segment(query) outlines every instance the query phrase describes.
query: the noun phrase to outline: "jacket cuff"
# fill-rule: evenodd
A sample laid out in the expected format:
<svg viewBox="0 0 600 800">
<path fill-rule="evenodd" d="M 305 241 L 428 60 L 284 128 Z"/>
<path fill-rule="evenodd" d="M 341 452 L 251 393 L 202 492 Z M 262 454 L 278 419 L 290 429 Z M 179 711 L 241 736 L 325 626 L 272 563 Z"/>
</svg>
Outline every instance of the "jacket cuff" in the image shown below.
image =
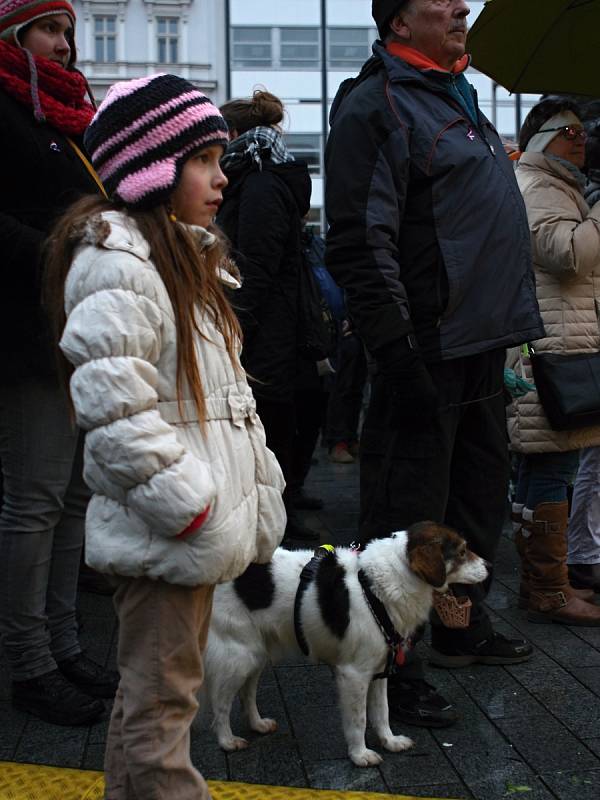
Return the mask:
<svg viewBox="0 0 600 800">
<path fill-rule="evenodd" d="M 206 520 L 210 512 L 210 505 L 208 505 L 183 531 L 174 537 L 177 539 L 184 539 L 198 530 Z"/>
</svg>

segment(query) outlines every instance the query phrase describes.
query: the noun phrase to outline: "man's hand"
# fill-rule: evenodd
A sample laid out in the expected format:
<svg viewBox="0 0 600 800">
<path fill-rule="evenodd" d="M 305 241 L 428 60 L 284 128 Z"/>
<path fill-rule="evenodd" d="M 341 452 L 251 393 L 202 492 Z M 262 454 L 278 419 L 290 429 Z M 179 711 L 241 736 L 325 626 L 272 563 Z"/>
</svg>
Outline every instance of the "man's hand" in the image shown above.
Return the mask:
<svg viewBox="0 0 600 800">
<path fill-rule="evenodd" d="M 438 407 L 438 391 L 419 352 L 408 345 L 395 343 L 387 346 L 377 353 L 376 360 L 378 371 L 388 385 L 392 400 L 393 417 L 390 424 L 394 427 L 404 425 L 409 421 L 426 422 L 432 418 Z"/>
</svg>

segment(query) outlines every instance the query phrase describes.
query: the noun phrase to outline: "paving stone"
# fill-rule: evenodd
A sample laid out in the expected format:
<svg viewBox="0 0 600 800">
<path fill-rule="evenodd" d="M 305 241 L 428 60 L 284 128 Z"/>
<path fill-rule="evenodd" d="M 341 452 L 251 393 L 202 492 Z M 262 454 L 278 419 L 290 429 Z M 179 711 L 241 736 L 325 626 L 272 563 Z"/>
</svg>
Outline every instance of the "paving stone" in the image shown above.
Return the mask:
<svg viewBox="0 0 600 800">
<path fill-rule="evenodd" d="M 88 732 L 86 728 L 69 728 L 50 725 L 41 721 L 37 721 L 33 724 L 28 725 L 27 729 L 20 741 L 15 753 L 15 761 L 29 763 L 79 768 L 83 759 Z"/>
<path fill-rule="evenodd" d="M 448 800 L 474 800 L 474 796 L 465 787 L 460 784 L 452 785 L 411 786 L 403 787 L 402 793 L 410 797 L 437 798 L 448 798 Z M 489 797 L 488 800 L 493 800 Z"/>
<path fill-rule="evenodd" d="M 600 667 L 588 667 L 584 668 L 576 668 L 572 670 L 572 674 L 582 683 L 596 695 L 600 697 Z"/>
<path fill-rule="evenodd" d="M 521 714 L 529 715 L 543 712 L 543 706 L 508 672 L 502 668 L 491 668 L 480 665 L 475 665 L 464 670 L 456 670 L 456 679 L 489 719 L 494 719 Z"/>
<path fill-rule="evenodd" d="M 307 781 L 297 743 L 292 741 L 288 736 L 281 735 L 276 733 L 258 742 L 254 742 L 249 748 L 227 755 L 229 774 L 230 780 L 270 785 L 291 786 L 307 786 Z"/>
<path fill-rule="evenodd" d="M 495 720 L 496 724 L 513 744 L 519 756 L 525 760 L 537 774 L 556 769 L 558 758 L 562 769 L 574 771 L 600 768 L 600 760 L 588 750 L 585 745 L 549 714 L 530 717 L 520 716 Z"/>
<path fill-rule="evenodd" d="M 85 770 L 91 770 L 104 771 L 104 765 L 105 747 L 104 743 L 100 743 L 96 744 L 88 744 L 81 762 L 81 768 Z"/>
<path fill-rule="evenodd" d="M 559 719 L 579 737 L 592 737 L 600 731 L 600 699 L 592 692 L 581 684 L 576 678 L 560 668 L 546 671 L 534 681 L 530 680 L 526 684 L 535 697 L 555 716 Z"/>
<path fill-rule="evenodd" d="M 503 800 L 507 797 L 511 800 L 516 800 L 521 798 L 529 800 L 552 800 L 554 796 L 537 776 L 523 764 L 517 762 L 498 765 L 491 762 L 487 769 L 483 770 L 478 778 L 472 780 L 467 777 L 465 782 L 476 800 Z M 575 800 L 574 796 L 569 800 Z"/>
<path fill-rule="evenodd" d="M 600 756 L 600 738 L 597 737 L 595 738 L 584 739 L 584 744 L 594 753 L 598 756 Z"/>
<path fill-rule="evenodd" d="M 387 788 L 380 771 L 378 767 L 366 768 L 356 767 L 348 758 L 342 761 L 338 760 L 327 761 L 307 762 L 305 766 L 311 788 L 361 792 L 386 792 Z"/>
<path fill-rule="evenodd" d="M 342 729 L 339 708 L 329 706 L 321 708 L 317 706 L 310 707 L 297 707 L 291 721 L 293 735 L 303 759 L 308 761 L 327 760 L 347 757 L 347 748 Z"/>
<path fill-rule="evenodd" d="M 392 793 L 404 793 L 404 786 L 435 785 L 455 784 L 461 780 L 457 773 L 436 741 L 429 731 L 425 729 L 412 728 L 402 731 L 415 740 L 415 746 L 409 750 L 399 753 L 391 753 L 378 749 L 384 756 L 384 760 L 379 768 L 389 789 Z"/>
<path fill-rule="evenodd" d="M 540 776 L 554 794 L 558 800 L 597 800 L 600 795 L 600 771 L 568 772 L 560 771 L 549 774 L 544 774 Z"/>
<path fill-rule="evenodd" d="M 276 668 L 276 676 L 285 702 L 292 713 L 296 707 L 318 706 L 320 707 L 337 705 L 337 691 L 334 677 L 330 668 L 326 666 L 315 666 L 313 667 Z"/>
<path fill-rule="evenodd" d="M 25 729 L 28 721 L 32 718 L 27 714 L 16 709 L 8 702 L 0 702 L 0 748 L 7 750 L 14 750 Z"/>
<path fill-rule="evenodd" d="M 192 763 L 203 775 L 208 780 L 227 780 L 229 776 L 227 759 L 227 755 L 218 745 L 216 738 L 214 734 L 210 736 L 192 736 L 190 751 Z"/>
</svg>

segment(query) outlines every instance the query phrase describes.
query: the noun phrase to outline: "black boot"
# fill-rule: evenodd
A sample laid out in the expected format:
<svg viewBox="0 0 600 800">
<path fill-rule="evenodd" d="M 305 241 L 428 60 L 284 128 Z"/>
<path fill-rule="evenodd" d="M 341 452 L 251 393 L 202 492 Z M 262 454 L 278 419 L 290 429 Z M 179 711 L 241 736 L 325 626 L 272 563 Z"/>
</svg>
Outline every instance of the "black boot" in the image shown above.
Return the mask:
<svg viewBox="0 0 600 800">
<path fill-rule="evenodd" d="M 68 726 L 89 725 L 97 721 L 105 709 L 102 702 L 85 694 L 65 678 L 59 670 L 56 669 L 37 677 L 23 681 L 12 681 L 12 705 L 50 723 Z"/>
<path fill-rule="evenodd" d="M 568 572 L 569 582 L 572 587 L 579 589 L 591 589 L 596 593 L 600 593 L 600 563 L 592 564 L 568 564 Z"/>
<path fill-rule="evenodd" d="M 104 668 L 80 652 L 74 656 L 57 663 L 58 669 L 69 681 L 90 696 L 109 699 L 114 698 L 120 679 L 118 672 Z"/>
</svg>

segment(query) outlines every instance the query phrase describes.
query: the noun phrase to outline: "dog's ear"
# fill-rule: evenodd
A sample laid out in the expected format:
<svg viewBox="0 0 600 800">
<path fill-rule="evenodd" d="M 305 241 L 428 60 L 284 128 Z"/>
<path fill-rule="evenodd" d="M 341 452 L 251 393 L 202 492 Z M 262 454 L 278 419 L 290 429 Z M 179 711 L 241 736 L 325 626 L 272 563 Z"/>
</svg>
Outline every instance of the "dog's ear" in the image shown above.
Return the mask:
<svg viewBox="0 0 600 800">
<path fill-rule="evenodd" d="M 446 582 L 446 566 L 443 555 L 441 543 L 437 542 L 428 542 L 414 547 L 409 554 L 409 564 L 412 571 L 427 583 L 435 588 L 441 588 Z"/>
</svg>

